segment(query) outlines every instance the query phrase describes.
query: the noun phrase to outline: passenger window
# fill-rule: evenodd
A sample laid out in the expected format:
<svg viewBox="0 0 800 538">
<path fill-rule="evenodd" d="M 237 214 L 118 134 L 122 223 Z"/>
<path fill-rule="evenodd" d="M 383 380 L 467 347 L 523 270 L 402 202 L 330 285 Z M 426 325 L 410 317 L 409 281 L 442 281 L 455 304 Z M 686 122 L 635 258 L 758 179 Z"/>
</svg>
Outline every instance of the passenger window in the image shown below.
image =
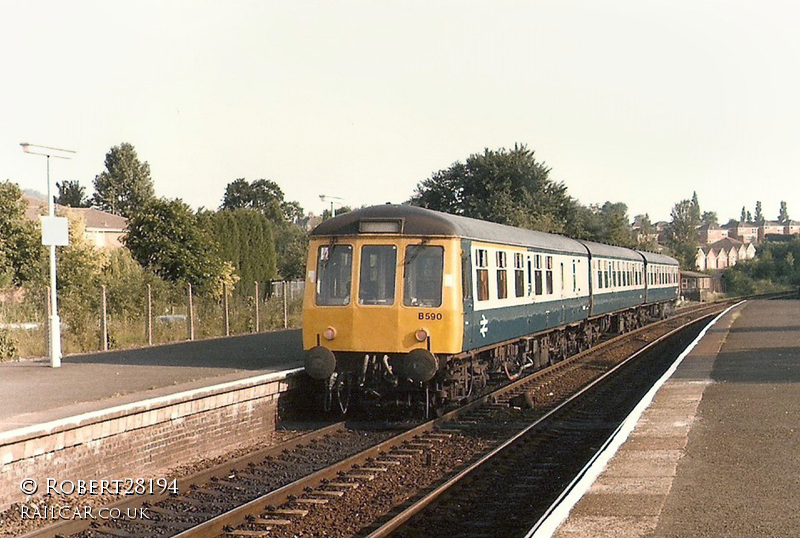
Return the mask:
<svg viewBox="0 0 800 538">
<path fill-rule="evenodd" d="M 546 293 L 550 295 L 554 293 L 553 288 L 553 256 L 546 256 Z"/>
<path fill-rule="evenodd" d="M 573 260 L 572 267 L 573 292 L 577 292 L 577 274 L 576 261 Z"/>
<path fill-rule="evenodd" d="M 350 295 L 352 268 L 352 245 L 326 245 L 319 248 L 318 252 L 316 298 L 316 304 L 322 306 L 343 306 L 350 304 Z"/>
<path fill-rule="evenodd" d="M 442 304 L 443 259 L 443 247 L 435 246 L 413 245 L 407 247 L 405 255 L 404 288 L 404 305 L 409 306 L 438 307 Z"/>
<path fill-rule="evenodd" d="M 397 251 L 396 246 L 391 245 L 383 246 L 368 245 L 361 248 L 361 257 L 359 287 L 359 304 L 366 305 L 390 305 L 394 303 L 395 291 L 395 282 Z"/>
<path fill-rule="evenodd" d="M 535 255 L 535 295 L 543 295 L 543 278 L 542 255 Z"/>
<path fill-rule="evenodd" d="M 506 252 L 496 252 L 497 274 L 497 291 L 498 299 L 506 299 L 508 294 L 507 289 L 507 277 Z"/>
<path fill-rule="evenodd" d="M 488 265 L 488 252 L 484 249 L 478 249 L 476 252 L 476 275 L 477 297 L 477 301 L 485 301 L 489 299 L 489 288 Z"/>
<path fill-rule="evenodd" d="M 523 297 L 525 294 L 525 281 L 524 258 L 522 253 L 514 253 L 515 271 L 515 293 L 516 297 Z"/>
</svg>

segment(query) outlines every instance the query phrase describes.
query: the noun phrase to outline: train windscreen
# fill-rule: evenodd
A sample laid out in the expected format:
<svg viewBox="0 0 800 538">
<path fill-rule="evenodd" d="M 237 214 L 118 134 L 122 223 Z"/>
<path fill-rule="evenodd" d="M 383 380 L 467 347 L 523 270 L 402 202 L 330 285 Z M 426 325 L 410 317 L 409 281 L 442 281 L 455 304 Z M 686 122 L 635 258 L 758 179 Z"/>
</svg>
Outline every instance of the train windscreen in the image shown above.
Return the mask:
<svg viewBox="0 0 800 538">
<path fill-rule="evenodd" d="M 350 296 L 352 268 L 352 245 L 326 245 L 320 247 L 318 253 L 316 293 L 316 304 L 323 306 L 341 306 L 348 305 L 350 301 Z"/>
<path fill-rule="evenodd" d="M 439 246 L 412 245 L 407 247 L 405 255 L 404 286 L 404 305 L 409 306 L 438 307 L 442 304 L 443 262 L 444 248 Z"/>
<path fill-rule="evenodd" d="M 397 247 L 393 245 L 364 245 L 361 250 L 361 257 L 359 281 L 359 305 L 393 305 L 395 296 L 395 280 L 397 260 Z"/>
</svg>

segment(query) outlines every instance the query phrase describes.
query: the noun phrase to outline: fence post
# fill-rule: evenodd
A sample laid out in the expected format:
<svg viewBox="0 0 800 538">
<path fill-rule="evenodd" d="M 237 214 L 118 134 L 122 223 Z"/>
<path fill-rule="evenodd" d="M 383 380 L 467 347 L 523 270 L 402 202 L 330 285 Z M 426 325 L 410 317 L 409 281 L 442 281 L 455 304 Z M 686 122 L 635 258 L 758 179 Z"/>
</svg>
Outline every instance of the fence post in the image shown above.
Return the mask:
<svg viewBox="0 0 800 538">
<path fill-rule="evenodd" d="M 288 303 L 287 282 L 285 281 L 282 282 L 283 290 L 283 298 L 284 320 L 284 329 L 288 328 Z"/>
<path fill-rule="evenodd" d="M 102 284 L 102 319 L 101 323 L 102 337 L 102 347 L 103 351 L 108 351 L 108 332 L 107 309 L 106 286 Z"/>
<path fill-rule="evenodd" d="M 260 298 L 259 289 L 259 285 L 258 281 L 255 281 L 255 332 L 258 333 L 259 331 L 259 306 Z"/>
<path fill-rule="evenodd" d="M 224 311 L 225 333 L 226 337 L 230 337 L 229 309 L 229 304 L 228 297 L 227 284 L 223 282 L 224 307 Z"/>
<path fill-rule="evenodd" d="M 188 317 L 189 340 L 194 340 L 195 335 L 194 326 L 193 305 L 192 286 L 190 282 L 188 285 L 188 310 L 189 308 Z"/>
<path fill-rule="evenodd" d="M 151 285 L 147 283 L 147 327 L 148 345 L 151 346 L 153 345 L 153 334 L 152 325 L 153 321 L 152 316 L 152 294 Z"/>
</svg>

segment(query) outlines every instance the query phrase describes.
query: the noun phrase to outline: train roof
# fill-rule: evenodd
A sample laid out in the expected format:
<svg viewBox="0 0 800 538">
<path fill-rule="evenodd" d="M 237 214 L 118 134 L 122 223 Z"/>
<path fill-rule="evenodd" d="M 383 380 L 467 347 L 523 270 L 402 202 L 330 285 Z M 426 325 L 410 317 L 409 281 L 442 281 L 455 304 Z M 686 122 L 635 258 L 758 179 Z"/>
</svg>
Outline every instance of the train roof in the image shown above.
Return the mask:
<svg viewBox="0 0 800 538">
<path fill-rule="evenodd" d="M 667 265 L 678 266 L 679 262 L 675 259 L 669 256 L 662 254 L 646 251 L 636 251 L 644 257 L 648 264 L 650 263 L 654 263 Z"/>
<path fill-rule="evenodd" d="M 387 204 L 358 209 L 324 221 L 310 232 L 311 237 L 326 236 L 353 236 L 368 233 L 388 233 L 413 236 L 434 236 L 455 237 L 518 246 L 540 248 L 586 256 L 586 248 L 579 242 L 564 236 L 525 229 L 444 213 L 409 205 L 395 205 Z"/>
<path fill-rule="evenodd" d="M 589 251 L 593 257 L 597 256 L 599 257 L 621 259 L 642 262 L 642 256 L 637 251 L 622 247 L 613 245 L 594 242 L 591 241 L 579 240 Z"/>
</svg>

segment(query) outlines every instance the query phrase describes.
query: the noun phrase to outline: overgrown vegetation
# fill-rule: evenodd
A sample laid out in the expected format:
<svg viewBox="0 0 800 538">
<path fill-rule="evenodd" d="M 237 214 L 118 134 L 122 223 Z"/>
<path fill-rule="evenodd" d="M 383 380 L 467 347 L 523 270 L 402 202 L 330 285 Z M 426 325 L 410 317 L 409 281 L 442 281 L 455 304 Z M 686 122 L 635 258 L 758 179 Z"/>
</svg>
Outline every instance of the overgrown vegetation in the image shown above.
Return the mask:
<svg viewBox="0 0 800 538">
<path fill-rule="evenodd" d="M 734 295 L 744 295 L 796 289 L 800 286 L 800 239 L 796 236 L 787 241 L 768 241 L 759 246 L 754 259 L 741 262 L 724 272 L 728 293 Z"/>
<path fill-rule="evenodd" d="M 270 298 L 271 285 L 275 280 L 303 278 L 307 233 L 293 222 L 303 211 L 297 202 L 285 201 L 281 189 L 272 181 L 261 179 L 250 183 L 242 178 L 232 181 L 226 190 L 220 210 L 195 212 L 182 201 L 156 198 L 148 164 L 140 161 L 132 144 L 123 143 L 106 153 L 105 168 L 94 180 L 95 193 L 90 199 L 77 181 L 59 182 L 59 204 L 81 208 L 92 202 L 95 207 L 129 218 L 123 248 L 102 251 L 84 237 L 84 222 L 70 214 L 70 245 L 57 248 L 58 304 L 62 327 L 62 350 L 69 353 L 101 350 L 106 332 L 109 348 L 136 346 L 196 338 L 215 337 L 298 325 L 302 299 L 298 291 L 285 304 L 282 297 Z M 9 330 L 0 334 L 0 360 L 46 355 L 49 305 L 48 259 L 37 224 L 25 216 L 26 204 L 17 185 L 8 180 L 0 185 L 0 323 Z"/>
</svg>

